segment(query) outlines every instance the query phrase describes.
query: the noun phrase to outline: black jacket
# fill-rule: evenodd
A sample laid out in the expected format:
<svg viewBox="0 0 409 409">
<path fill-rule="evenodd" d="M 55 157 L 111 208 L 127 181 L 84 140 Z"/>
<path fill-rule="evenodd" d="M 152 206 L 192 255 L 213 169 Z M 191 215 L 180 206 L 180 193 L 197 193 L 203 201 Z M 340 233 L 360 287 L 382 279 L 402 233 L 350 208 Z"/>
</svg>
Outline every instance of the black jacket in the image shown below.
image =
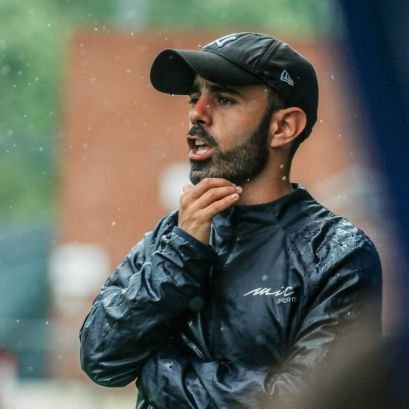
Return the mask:
<svg viewBox="0 0 409 409">
<path fill-rule="evenodd" d="M 216 216 L 213 222 L 210 246 L 206 246 L 177 227 L 177 211 L 168 215 L 136 245 L 104 285 L 81 329 L 81 362 L 84 370 L 96 383 L 107 386 L 124 386 L 137 378 L 138 396 L 137 408 L 179 409 L 190 408 L 273 408 L 276 400 L 298 392 L 313 372 L 325 366 L 333 355 L 348 348 L 348 330 L 367 324 L 368 316 L 375 317 L 373 336 L 380 336 L 381 270 L 376 248 L 362 232 L 345 219 L 336 216 L 316 202 L 302 187 L 297 186 L 293 192 L 271 203 L 251 206 L 235 206 Z"/>
</svg>

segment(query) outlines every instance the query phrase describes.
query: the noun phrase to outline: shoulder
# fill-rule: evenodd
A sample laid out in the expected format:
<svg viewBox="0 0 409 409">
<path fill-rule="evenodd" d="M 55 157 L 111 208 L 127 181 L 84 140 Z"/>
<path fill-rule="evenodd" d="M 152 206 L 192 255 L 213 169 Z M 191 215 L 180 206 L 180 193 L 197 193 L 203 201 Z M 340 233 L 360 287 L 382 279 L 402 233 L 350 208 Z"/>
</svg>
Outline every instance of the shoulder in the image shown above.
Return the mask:
<svg viewBox="0 0 409 409">
<path fill-rule="evenodd" d="M 380 265 L 379 256 L 375 246 L 369 237 L 359 228 L 347 219 L 337 215 L 319 203 L 310 196 L 307 200 L 300 204 L 299 213 L 303 217 L 299 217 L 297 223 L 292 226 L 291 232 L 288 232 L 292 242 L 301 250 L 305 257 L 309 258 L 314 264 L 314 270 L 324 272 L 332 269 L 338 265 L 348 260 L 349 262 L 354 261 L 362 266 L 368 263 L 380 270 Z"/>
</svg>

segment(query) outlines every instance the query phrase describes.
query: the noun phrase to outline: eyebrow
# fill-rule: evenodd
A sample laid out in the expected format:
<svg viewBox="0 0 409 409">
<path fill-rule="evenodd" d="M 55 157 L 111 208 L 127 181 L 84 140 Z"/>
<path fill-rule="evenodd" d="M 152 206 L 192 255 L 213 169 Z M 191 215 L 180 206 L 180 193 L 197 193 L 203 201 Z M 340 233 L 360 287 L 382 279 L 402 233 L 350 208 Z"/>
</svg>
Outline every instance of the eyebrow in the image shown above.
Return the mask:
<svg viewBox="0 0 409 409">
<path fill-rule="evenodd" d="M 216 92 L 214 93 L 221 92 L 227 93 L 238 96 L 242 96 L 242 94 L 237 90 L 233 88 L 219 84 L 213 83 L 205 82 L 204 87 L 211 92 Z M 193 83 L 189 92 L 191 94 L 198 92 L 199 92 L 200 89 L 197 83 Z"/>
</svg>

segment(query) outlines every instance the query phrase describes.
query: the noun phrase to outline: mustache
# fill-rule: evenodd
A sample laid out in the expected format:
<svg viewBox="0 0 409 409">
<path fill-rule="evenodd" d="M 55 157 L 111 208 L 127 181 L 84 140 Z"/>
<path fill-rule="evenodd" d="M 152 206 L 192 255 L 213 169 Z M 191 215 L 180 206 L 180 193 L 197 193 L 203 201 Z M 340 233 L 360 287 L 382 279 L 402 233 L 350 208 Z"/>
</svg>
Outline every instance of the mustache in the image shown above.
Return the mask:
<svg viewBox="0 0 409 409">
<path fill-rule="evenodd" d="M 186 135 L 191 136 L 196 136 L 200 138 L 210 146 L 214 147 L 218 145 L 216 139 L 210 134 L 206 131 L 200 126 L 196 125 L 193 125 Z"/>
</svg>

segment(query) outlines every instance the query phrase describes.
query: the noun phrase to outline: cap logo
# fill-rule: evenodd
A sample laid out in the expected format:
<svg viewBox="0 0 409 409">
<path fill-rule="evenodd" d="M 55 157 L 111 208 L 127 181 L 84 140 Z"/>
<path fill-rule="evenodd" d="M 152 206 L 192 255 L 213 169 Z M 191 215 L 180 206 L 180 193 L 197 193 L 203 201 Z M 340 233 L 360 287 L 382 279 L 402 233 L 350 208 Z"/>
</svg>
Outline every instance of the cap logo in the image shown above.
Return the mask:
<svg viewBox="0 0 409 409">
<path fill-rule="evenodd" d="M 293 80 L 287 71 L 287 70 L 284 69 L 281 74 L 280 79 L 282 81 L 287 83 L 291 86 L 294 86 L 294 82 Z"/>
<path fill-rule="evenodd" d="M 219 48 L 224 46 L 227 43 L 233 41 L 237 39 L 237 36 L 233 34 L 234 35 L 227 35 L 213 41 L 203 47 L 204 48 L 214 45 L 217 45 Z"/>
</svg>

